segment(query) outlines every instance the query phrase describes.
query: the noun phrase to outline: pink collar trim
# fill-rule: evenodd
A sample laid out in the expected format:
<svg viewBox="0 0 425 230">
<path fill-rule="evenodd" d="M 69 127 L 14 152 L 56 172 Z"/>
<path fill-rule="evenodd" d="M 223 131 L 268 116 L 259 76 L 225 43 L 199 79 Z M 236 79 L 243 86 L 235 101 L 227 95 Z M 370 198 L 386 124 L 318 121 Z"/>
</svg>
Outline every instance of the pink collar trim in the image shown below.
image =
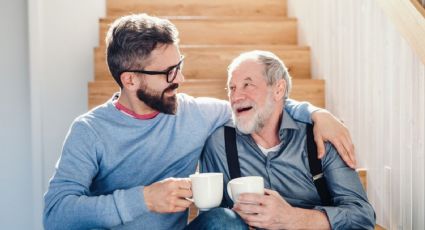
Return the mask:
<svg viewBox="0 0 425 230">
<path fill-rule="evenodd" d="M 142 120 L 146 120 L 155 118 L 159 113 L 158 111 L 153 112 L 148 114 L 143 114 L 143 115 L 135 113 L 135 112 L 127 108 L 121 104 L 117 101 L 115 101 L 114 105 L 117 109 L 126 114 L 136 119 Z"/>
</svg>

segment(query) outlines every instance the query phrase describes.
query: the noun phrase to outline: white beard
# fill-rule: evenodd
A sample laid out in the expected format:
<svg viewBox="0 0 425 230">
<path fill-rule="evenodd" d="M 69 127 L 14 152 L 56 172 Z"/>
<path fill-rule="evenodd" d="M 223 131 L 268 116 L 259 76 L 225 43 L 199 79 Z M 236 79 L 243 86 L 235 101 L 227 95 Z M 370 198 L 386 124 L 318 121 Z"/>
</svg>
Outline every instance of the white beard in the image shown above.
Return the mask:
<svg viewBox="0 0 425 230">
<path fill-rule="evenodd" d="M 254 132 L 259 132 L 265 125 L 267 121 L 271 116 L 274 109 L 274 106 L 272 96 L 271 90 L 267 95 L 266 100 L 264 107 L 258 109 L 257 105 L 252 102 L 244 102 L 232 105 L 233 114 L 232 112 L 233 119 L 235 122 L 236 128 L 241 132 L 245 134 L 251 134 Z M 254 113 L 252 116 L 248 116 L 236 117 L 237 109 L 243 107 L 247 107 L 252 105 L 252 109 Z"/>
</svg>

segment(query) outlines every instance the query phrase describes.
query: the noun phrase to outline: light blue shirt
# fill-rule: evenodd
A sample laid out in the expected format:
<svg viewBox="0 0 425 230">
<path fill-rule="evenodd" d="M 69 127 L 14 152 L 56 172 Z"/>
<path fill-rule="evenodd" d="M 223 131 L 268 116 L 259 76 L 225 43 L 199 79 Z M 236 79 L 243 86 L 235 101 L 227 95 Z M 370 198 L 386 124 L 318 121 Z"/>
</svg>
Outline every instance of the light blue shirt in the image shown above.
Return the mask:
<svg viewBox="0 0 425 230">
<path fill-rule="evenodd" d="M 367 198 L 356 172 L 350 168 L 346 166 L 332 145 L 327 142 L 326 147 L 326 154 L 322 161 L 323 172 L 332 198 L 332 207 L 323 206 L 313 181 L 308 162 L 308 156 L 306 142 L 306 124 L 295 120 L 286 112 L 284 112 L 278 135 L 282 144 L 279 150 L 264 155 L 251 136 L 243 134 L 238 131 L 236 138 L 241 172 L 241 176 L 260 176 L 264 178 L 265 187 L 277 191 L 287 202 L 293 206 L 310 209 L 316 209 L 325 212 L 330 222 L 332 229 L 373 229 L 375 222 L 374 210 L 368 202 Z M 201 172 L 223 172 L 225 186 L 229 182 L 230 178 L 225 150 L 224 137 L 224 128 L 222 127 L 213 133 L 207 141 L 201 157 Z M 232 207 L 233 203 L 225 188 L 223 207 Z"/>
<path fill-rule="evenodd" d="M 159 114 L 155 118 L 147 120 L 139 120 L 131 117 L 119 111 L 112 103 L 112 99 L 100 106 L 77 118 L 71 126 L 64 143 L 62 153 L 46 194 L 43 220 L 45 229 L 93 229 L 97 228 L 136 229 L 183 229 L 187 222 L 187 211 L 178 213 L 162 214 L 152 212 L 147 209 L 142 192 L 143 187 L 169 177 L 184 178 L 195 172 L 196 166 L 202 149 L 206 140 L 211 133 L 230 119 L 231 113 L 228 102 L 209 98 L 195 98 L 182 94 L 178 94 L 178 110 L 176 115 Z M 306 104 L 300 104 L 292 102 L 287 104 L 295 116 L 301 115 L 309 121 L 308 111 L 316 109 Z"/>
</svg>

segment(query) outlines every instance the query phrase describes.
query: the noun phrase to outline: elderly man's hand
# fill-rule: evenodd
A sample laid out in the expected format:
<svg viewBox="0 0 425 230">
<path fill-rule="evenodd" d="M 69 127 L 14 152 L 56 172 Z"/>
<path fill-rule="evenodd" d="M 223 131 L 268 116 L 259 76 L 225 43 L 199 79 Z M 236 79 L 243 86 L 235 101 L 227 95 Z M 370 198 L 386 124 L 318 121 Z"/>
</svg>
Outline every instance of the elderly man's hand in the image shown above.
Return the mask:
<svg viewBox="0 0 425 230">
<path fill-rule="evenodd" d="M 269 229 L 331 229 L 331 227 L 326 214 L 320 211 L 293 207 L 282 198 L 276 191 L 265 189 L 265 195 L 255 194 L 241 194 L 233 209 L 233 210 L 237 212 L 246 223 L 253 227 Z"/>
<path fill-rule="evenodd" d="M 291 223 L 294 219 L 292 217 L 294 213 L 295 209 L 282 198 L 278 192 L 272 190 L 265 189 L 265 195 L 256 194 L 250 193 L 241 194 L 238 199 L 238 202 L 234 205 L 233 210 L 236 211 L 247 224 L 253 227 L 271 229 L 290 229 L 292 225 Z"/>
<path fill-rule="evenodd" d="M 185 211 L 189 207 L 192 202 L 186 199 L 192 197 L 191 184 L 190 180 L 187 178 L 167 178 L 167 179 L 160 181 L 144 187 L 143 192 L 144 198 L 146 205 L 150 211 L 161 213 L 169 213 Z"/>
<path fill-rule="evenodd" d="M 314 130 L 313 128 L 315 142 L 316 142 L 318 153 L 318 157 L 321 158 L 325 155 L 325 147 L 324 142 L 329 141 L 333 144 L 343 160 L 344 160 L 349 167 L 354 168 L 356 167 L 356 162 L 354 146 L 351 139 L 350 134 L 348 130 L 345 125 L 330 113 L 327 110 L 321 109 L 312 113 L 312 119 L 314 123 Z"/>
</svg>

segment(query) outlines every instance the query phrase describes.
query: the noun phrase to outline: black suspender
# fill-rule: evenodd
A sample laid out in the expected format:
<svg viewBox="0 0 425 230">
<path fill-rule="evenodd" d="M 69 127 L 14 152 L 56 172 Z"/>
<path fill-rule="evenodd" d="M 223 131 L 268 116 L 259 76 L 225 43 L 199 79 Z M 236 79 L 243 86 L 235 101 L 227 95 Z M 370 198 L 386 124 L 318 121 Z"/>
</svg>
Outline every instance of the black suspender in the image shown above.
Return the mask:
<svg viewBox="0 0 425 230">
<path fill-rule="evenodd" d="M 235 128 L 225 126 L 225 134 L 224 132 L 225 138 L 225 146 L 226 154 L 228 165 L 228 167 L 231 179 L 241 177 L 240 167 L 239 163 L 237 147 L 236 142 L 236 133 Z"/>
<path fill-rule="evenodd" d="M 331 197 L 327 187 L 326 179 L 323 175 L 321 159 L 317 159 L 317 147 L 314 141 L 313 125 L 307 124 L 306 130 L 307 138 L 307 145 L 308 159 L 310 168 L 310 172 L 313 176 L 313 181 L 320 197 L 323 205 L 328 206 L 331 204 Z"/>
<path fill-rule="evenodd" d="M 313 180 L 323 205 L 327 206 L 331 204 L 331 197 L 327 187 L 326 179 L 323 175 L 321 160 L 317 158 L 317 148 L 315 142 L 314 143 L 313 127 L 311 124 L 307 124 L 307 148 L 310 171 L 313 176 Z M 237 178 L 241 176 L 240 168 L 237 149 L 236 140 L 236 133 L 235 128 L 225 126 L 225 131 L 224 135 L 225 141 L 225 147 L 228 166 L 229 171 L 230 175 L 230 179 Z"/>
</svg>

